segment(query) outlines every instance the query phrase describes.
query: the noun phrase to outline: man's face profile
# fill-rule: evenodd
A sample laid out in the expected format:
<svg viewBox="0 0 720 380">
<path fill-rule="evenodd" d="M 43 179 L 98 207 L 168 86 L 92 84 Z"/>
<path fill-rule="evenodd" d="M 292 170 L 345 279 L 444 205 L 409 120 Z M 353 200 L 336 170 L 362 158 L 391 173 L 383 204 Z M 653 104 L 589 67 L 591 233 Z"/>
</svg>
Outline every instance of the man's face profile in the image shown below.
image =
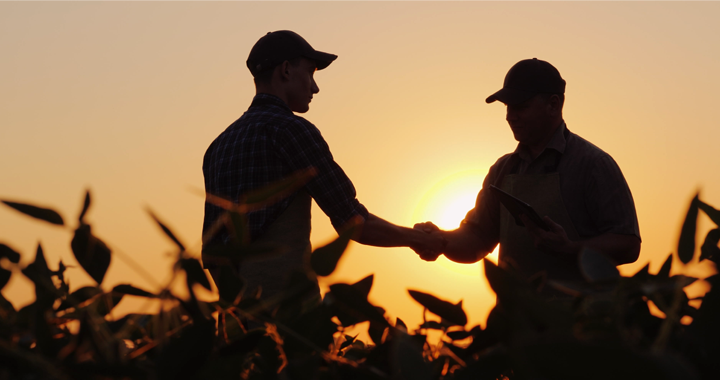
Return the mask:
<svg viewBox="0 0 720 380">
<path fill-rule="evenodd" d="M 314 74 L 316 70 L 316 64 L 314 61 L 302 58 L 297 65 L 289 64 L 286 66 L 287 70 L 287 75 L 288 81 L 286 87 L 286 92 L 288 105 L 293 112 L 303 113 L 309 111 L 309 103 L 311 102 L 313 95 L 320 91 L 314 79 Z"/>
<path fill-rule="evenodd" d="M 515 139 L 519 142 L 531 146 L 541 141 L 552 131 L 553 127 L 552 97 L 549 97 L 539 94 L 524 102 L 517 104 L 507 105 L 506 114 L 506 119 L 513 133 Z"/>
</svg>

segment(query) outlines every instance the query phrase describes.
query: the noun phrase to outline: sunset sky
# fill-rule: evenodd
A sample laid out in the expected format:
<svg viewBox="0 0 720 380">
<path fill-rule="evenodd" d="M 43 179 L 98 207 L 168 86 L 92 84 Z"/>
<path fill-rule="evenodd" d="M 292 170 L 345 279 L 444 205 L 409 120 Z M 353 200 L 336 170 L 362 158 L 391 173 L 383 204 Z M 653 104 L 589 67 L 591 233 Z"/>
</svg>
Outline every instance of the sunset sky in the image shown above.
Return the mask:
<svg viewBox="0 0 720 380">
<path fill-rule="evenodd" d="M 173 247 L 145 212 L 147 206 L 160 216 L 199 257 L 204 200 L 191 189 L 203 189 L 202 156 L 212 140 L 247 109 L 255 90 L 244 62 L 253 43 L 270 30 L 293 29 L 317 48 L 340 56 L 330 67 L 315 74 L 320 89 L 305 116 L 321 130 L 337 161 L 353 181 L 360 201 L 373 213 L 402 226 L 433 219 L 447 229 L 456 227 L 473 202 L 489 166 L 516 146 L 501 103 L 485 104 L 484 98 L 500 88 L 507 70 L 519 60 L 536 57 L 551 62 L 567 81 L 565 116 L 568 128 L 611 154 L 622 168 L 635 199 L 643 242 L 640 260 L 620 268 L 629 275 L 650 261 L 653 273 L 675 248 L 679 229 L 690 199 L 699 188 L 704 201 L 720 207 L 720 131 L 717 113 L 720 95 L 720 2 L 617 2 L 155 2 L 0 2 L 0 198 L 56 207 L 74 229 L 85 189 L 91 189 L 94 202 L 88 216 L 94 232 L 118 253 L 130 257 L 152 274 L 153 279 L 143 278 L 115 255 L 103 285 L 107 290 L 119 283 L 130 283 L 155 291 L 169 276 Z M 462 299 L 472 324 L 482 323 L 495 301 L 477 264 L 425 263 L 408 248 L 384 249 L 352 244 L 334 275 L 322 283 L 354 282 L 373 272 L 376 278 L 370 300 L 414 326 L 421 321 L 422 308 L 407 296 L 407 288 L 429 292 L 455 303 Z M 0 210 L 0 240 L 23 253 L 22 266 L 32 261 L 38 240 L 42 242 L 52 269 L 60 259 L 73 266 L 70 231 L 37 222 L 3 206 Z M 18 308 L 32 301 L 32 285 L 18 273 L 2 292 Z M 327 217 L 314 205 L 312 241 L 316 247 L 336 237 Z M 68 270 L 72 289 L 93 283 L 77 266 Z M 705 265 L 689 265 L 687 272 L 703 277 L 713 272 Z M 711 227 L 702 217 L 701 232 Z"/>
</svg>

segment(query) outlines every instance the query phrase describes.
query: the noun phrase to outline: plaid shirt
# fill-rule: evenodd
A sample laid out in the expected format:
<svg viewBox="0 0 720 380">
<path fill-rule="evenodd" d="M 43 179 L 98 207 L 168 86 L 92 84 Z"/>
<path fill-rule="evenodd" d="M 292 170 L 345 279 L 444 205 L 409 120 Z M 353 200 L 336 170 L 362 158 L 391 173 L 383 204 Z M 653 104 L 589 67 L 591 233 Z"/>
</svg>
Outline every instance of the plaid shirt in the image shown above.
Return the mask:
<svg viewBox="0 0 720 380">
<path fill-rule="evenodd" d="M 267 94 L 257 94 L 247 111 L 216 138 L 205 153 L 203 165 L 206 192 L 237 202 L 240 195 L 286 177 L 298 170 L 314 167 L 318 174 L 306 184 L 305 189 L 329 217 L 336 231 L 354 216 L 360 215 L 367 220 L 368 211 L 356 198 L 356 192 L 353 184 L 338 164 L 334 161 L 328 145 L 317 128 L 304 118 L 295 115 L 280 98 Z M 293 195 L 261 210 L 249 213 L 248 218 L 251 239 L 255 239 L 263 233 L 272 222 L 276 220 L 294 199 Z M 203 232 L 207 230 L 224 210 L 206 202 Z M 228 243 L 229 234 L 222 228 L 212 241 Z"/>
</svg>

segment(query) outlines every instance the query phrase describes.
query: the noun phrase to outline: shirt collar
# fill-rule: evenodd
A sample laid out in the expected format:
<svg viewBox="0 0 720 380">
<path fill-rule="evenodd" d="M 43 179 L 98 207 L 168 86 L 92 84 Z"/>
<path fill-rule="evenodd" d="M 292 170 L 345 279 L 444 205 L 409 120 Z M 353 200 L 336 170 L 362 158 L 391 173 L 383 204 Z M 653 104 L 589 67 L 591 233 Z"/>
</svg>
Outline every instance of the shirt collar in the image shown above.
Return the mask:
<svg viewBox="0 0 720 380">
<path fill-rule="evenodd" d="M 563 154 L 565 150 L 567 142 L 565 136 L 565 132 L 567 128 L 565 122 L 563 121 L 559 128 L 557 128 L 553 135 L 551 139 L 543 150 L 538 157 L 542 155 L 548 150 L 554 150 L 561 154 Z M 530 153 L 528 148 L 523 143 L 519 143 L 516 149 L 513 154 L 519 156 L 524 160 L 531 162 L 533 161 L 532 155 Z"/>
<path fill-rule="evenodd" d="M 271 94 L 263 93 L 259 93 L 254 97 L 250 107 L 257 106 L 267 106 L 267 105 L 280 107 L 287 111 L 292 113 L 292 111 L 289 107 L 283 100 L 276 96 Z"/>
</svg>

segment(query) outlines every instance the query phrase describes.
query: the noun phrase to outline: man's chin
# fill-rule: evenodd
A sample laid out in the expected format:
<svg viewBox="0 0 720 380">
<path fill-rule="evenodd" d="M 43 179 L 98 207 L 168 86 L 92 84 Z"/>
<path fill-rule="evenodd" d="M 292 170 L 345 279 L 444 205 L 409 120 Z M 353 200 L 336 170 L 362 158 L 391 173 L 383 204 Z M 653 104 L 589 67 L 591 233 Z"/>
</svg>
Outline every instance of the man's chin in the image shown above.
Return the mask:
<svg viewBox="0 0 720 380">
<path fill-rule="evenodd" d="M 306 107 L 294 107 L 292 110 L 293 112 L 298 113 L 305 113 L 309 111 L 309 106 L 304 106 Z"/>
</svg>

